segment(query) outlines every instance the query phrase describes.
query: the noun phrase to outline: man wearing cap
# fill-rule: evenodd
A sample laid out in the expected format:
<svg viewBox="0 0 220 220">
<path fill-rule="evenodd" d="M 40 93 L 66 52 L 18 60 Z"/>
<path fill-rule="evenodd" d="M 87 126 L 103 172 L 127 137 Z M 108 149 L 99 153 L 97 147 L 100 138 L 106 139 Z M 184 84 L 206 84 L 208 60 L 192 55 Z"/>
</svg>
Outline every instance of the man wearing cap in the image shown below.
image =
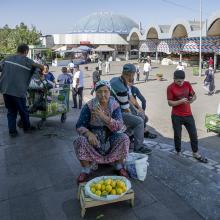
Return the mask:
<svg viewBox="0 0 220 220">
<path fill-rule="evenodd" d="M 194 91 L 192 87 L 189 82 L 185 81 L 184 82 L 185 76 L 185 72 L 182 70 L 176 70 L 174 73 L 174 82 L 168 86 L 167 91 L 167 93 L 168 105 L 172 107 L 172 115 L 171 113 L 172 122 L 174 133 L 174 137 L 175 149 L 177 153 L 177 155 L 180 155 L 181 151 L 181 137 L 182 125 L 184 125 L 187 130 L 189 134 L 193 156 L 193 157 L 201 162 L 207 163 L 207 159 L 199 154 L 198 151 L 198 141 L 197 132 L 194 119 L 191 110 L 190 104 L 196 100 L 196 96 Z"/>
<path fill-rule="evenodd" d="M 144 137 L 144 121 L 139 115 L 135 114 L 131 111 L 130 106 L 129 98 L 131 95 L 130 90 L 129 92 L 128 84 L 131 84 L 133 82 L 136 69 L 134 65 L 132 64 L 125 64 L 123 67 L 122 75 L 119 77 L 115 77 L 110 80 L 112 96 L 113 95 L 120 105 L 122 112 L 123 120 L 127 128 L 132 130 L 134 137 L 134 151 L 137 152 L 141 153 L 150 154 L 151 150 L 146 148 L 144 144 L 143 145 Z"/>
</svg>

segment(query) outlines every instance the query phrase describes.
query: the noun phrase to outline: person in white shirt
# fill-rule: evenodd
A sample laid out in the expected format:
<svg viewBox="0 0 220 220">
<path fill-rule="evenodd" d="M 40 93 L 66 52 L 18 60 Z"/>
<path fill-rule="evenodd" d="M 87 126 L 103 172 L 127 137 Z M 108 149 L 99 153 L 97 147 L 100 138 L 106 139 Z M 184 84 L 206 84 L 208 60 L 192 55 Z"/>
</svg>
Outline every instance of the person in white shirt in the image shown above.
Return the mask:
<svg viewBox="0 0 220 220">
<path fill-rule="evenodd" d="M 145 64 L 144 65 L 143 69 L 145 77 L 145 82 L 148 81 L 150 70 L 151 72 L 151 66 L 148 60 L 147 60 Z"/>
<path fill-rule="evenodd" d="M 75 72 L 73 77 L 72 92 L 73 104 L 73 108 L 77 108 L 77 96 L 78 94 L 79 104 L 79 109 L 81 109 L 82 105 L 83 95 L 84 81 L 83 76 L 83 72 L 79 69 L 79 65 L 75 65 Z"/>
<path fill-rule="evenodd" d="M 184 65 L 183 67 L 182 62 L 178 62 L 180 63 L 178 64 L 176 70 L 180 70 L 184 71 Z"/>
<path fill-rule="evenodd" d="M 98 63 L 98 70 L 101 76 L 102 74 L 102 62 L 99 58 Z"/>
<path fill-rule="evenodd" d="M 107 75 L 110 71 L 110 62 L 107 60 L 105 63 L 105 71 Z"/>
</svg>

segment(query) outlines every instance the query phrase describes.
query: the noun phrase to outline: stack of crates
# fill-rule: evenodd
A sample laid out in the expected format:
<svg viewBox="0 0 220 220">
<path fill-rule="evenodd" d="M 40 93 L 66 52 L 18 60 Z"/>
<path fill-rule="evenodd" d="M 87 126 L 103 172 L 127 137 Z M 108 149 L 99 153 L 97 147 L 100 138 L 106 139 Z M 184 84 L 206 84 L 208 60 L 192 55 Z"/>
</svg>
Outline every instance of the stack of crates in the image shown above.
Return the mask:
<svg viewBox="0 0 220 220">
<path fill-rule="evenodd" d="M 220 134 L 220 116 L 216 114 L 206 114 L 205 119 L 205 127 L 206 127 L 208 132 L 210 131 Z"/>
</svg>

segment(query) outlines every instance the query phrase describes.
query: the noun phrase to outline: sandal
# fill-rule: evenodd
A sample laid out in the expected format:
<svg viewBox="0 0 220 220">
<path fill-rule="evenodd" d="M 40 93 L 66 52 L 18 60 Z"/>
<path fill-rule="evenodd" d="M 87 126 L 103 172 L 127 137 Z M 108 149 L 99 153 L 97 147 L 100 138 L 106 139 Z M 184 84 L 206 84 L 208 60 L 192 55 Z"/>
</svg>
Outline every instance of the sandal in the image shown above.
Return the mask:
<svg viewBox="0 0 220 220">
<path fill-rule="evenodd" d="M 205 157 L 200 155 L 198 156 L 193 156 L 195 159 L 202 163 L 208 163 L 208 159 Z"/>
<path fill-rule="evenodd" d="M 129 176 L 127 172 L 123 167 L 122 170 L 121 168 L 118 172 L 118 175 L 126 177 L 128 180 Z"/>
<path fill-rule="evenodd" d="M 157 135 L 149 132 L 150 131 L 146 131 L 144 134 L 144 137 L 147 138 L 153 139 L 157 138 Z"/>
<path fill-rule="evenodd" d="M 79 186 L 79 184 L 87 181 L 89 175 L 86 173 L 80 173 L 80 174 L 77 179 L 77 183 Z"/>
</svg>

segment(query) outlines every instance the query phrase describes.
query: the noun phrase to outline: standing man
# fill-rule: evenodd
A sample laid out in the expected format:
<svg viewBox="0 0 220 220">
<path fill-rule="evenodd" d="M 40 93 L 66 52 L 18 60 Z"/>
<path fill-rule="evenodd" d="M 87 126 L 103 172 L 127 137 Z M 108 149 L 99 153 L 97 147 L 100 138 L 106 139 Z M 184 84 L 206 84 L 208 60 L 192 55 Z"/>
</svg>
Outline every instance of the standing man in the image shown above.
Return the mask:
<svg viewBox="0 0 220 220">
<path fill-rule="evenodd" d="M 176 70 L 180 70 L 184 71 L 184 65 L 183 67 L 182 62 L 179 62 L 176 68 Z"/>
<path fill-rule="evenodd" d="M 83 73 L 80 69 L 79 71 L 79 65 L 75 65 L 75 73 L 73 77 L 72 95 L 73 101 L 73 108 L 77 108 L 77 96 L 78 94 L 79 104 L 79 109 L 81 109 L 82 105 L 83 95 L 84 81 L 83 77 Z"/>
<path fill-rule="evenodd" d="M 172 116 L 171 114 L 173 128 L 174 132 L 174 137 L 175 149 L 178 155 L 180 154 L 181 150 L 181 139 L 182 125 L 184 125 L 187 130 L 189 134 L 191 144 L 192 152 L 193 157 L 199 161 L 205 163 L 209 162 L 208 161 L 205 157 L 201 156 L 198 152 L 198 141 L 197 132 L 194 119 L 191 110 L 190 104 L 196 100 L 196 95 L 194 91 L 189 82 L 185 81 L 184 82 L 185 76 L 185 72 L 181 70 L 176 70 L 174 73 L 174 82 L 168 86 L 167 91 L 167 95 L 168 103 L 172 108 Z"/>
<path fill-rule="evenodd" d="M 93 87 L 91 91 L 91 94 L 92 96 L 95 90 L 95 86 L 98 81 L 100 81 L 101 77 L 100 79 L 100 75 L 101 75 L 99 71 L 99 67 L 96 67 L 95 71 L 94 71 L 92 76 L 93 82 Z"/>
<path fill-rule="evenodd" d="M 151 66 L 148 60 L 146 60 L 146 63 L 145 63 L 143 68 L 145 77 L 145 82 L 148 81 L 149 75 L 150 69 L 151 71 Z"/>
<path fill-rule="evenodd" d="M 29 84 L 34 71 L 33 72 L 33 68 L 40 68 L 43 72 L 44 66 L 35 62 L 27 57 L 29 51 L 29 47 L 25 44 L 20 44 L 17 49 L 17 54 L 8 57 L 0 63 L 0 72 L 2 72 L 0 76 L 0 92 L 3 94 L 5 105 L 8 111 L 7 115 L 8 123 L 9 134 L 12 138 L 18 135 L 16 127 L 17 112 L 19 112 L 23 126 L 24 132 L 29 132 L 33 128 L 30 124 L 28 110 L 26 104 L 26 95 Z"/>
<path fill-rule="evenodd" d="M 106 60 L 105 65 L 105 70 L 106 74 L 109 74 L 110 70 L 110 64 L 109 60 Z"/>
<path fill-rule="evenodd" d="M 99 58 L 98 63 L 98 70 L 101 76 L 102 74 L 102 62 Z"/>
</svg>

